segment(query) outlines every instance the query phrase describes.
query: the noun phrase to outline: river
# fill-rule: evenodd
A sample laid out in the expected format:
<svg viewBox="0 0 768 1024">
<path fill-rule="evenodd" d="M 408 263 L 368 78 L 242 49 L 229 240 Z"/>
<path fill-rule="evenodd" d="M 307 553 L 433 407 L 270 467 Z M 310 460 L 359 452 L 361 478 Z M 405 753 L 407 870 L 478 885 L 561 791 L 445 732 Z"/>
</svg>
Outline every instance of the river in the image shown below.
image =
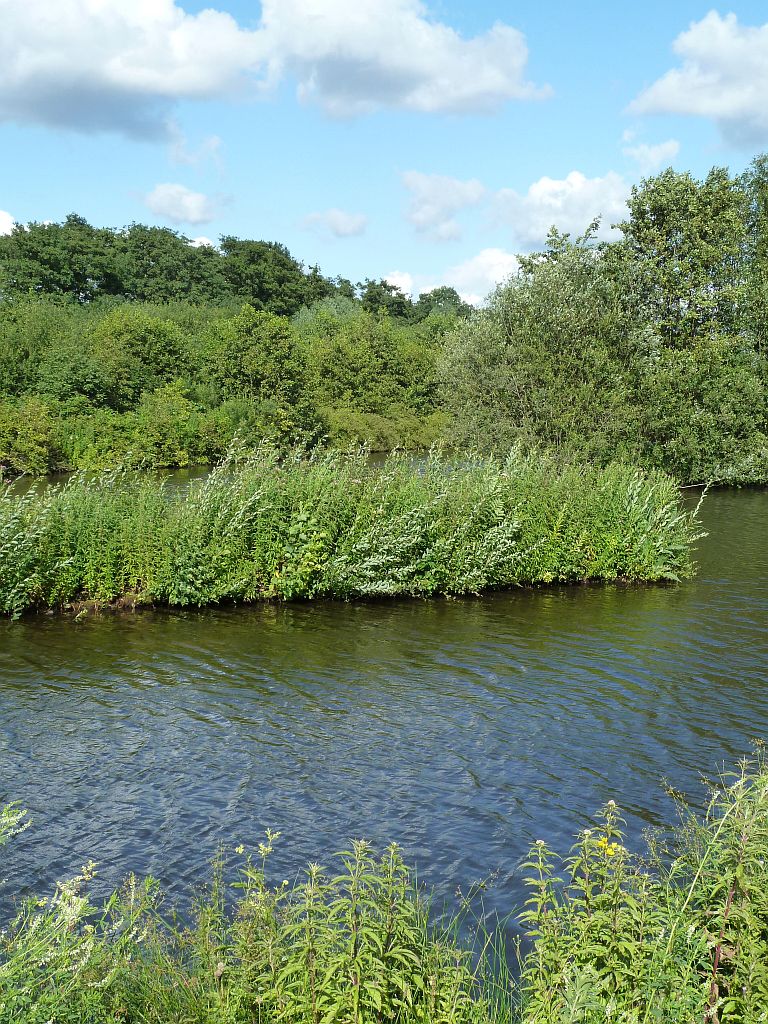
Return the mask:
<svg viewBox="0 0 768 1024">
<path fill-rule="evenodd" d="M 532 840 L 542 837 L 563 851 L 594 809 L 611 797 L 625 809 L 634 845 L 643 826 L 670 822 L 674 812 L 659 780 L 701 797 L 698 778 L 747 754 L 752 737 L 768 737 L 768 491 L 722 491 L 707 495 L 701 517 L 709 536 L 698 545 L 698 578 L 677 586 L 548 588 L 491 595 L 483 599 L 312 604 L 129 614 L 87 619 L 41 616 L 0 624 L 0 801 L 19 800 L 29 809 L 35 824 L 2 853 L 5 905 L 14 891 L 43 891 L 57 878 L 72 875 L 90 856 L 100 863 L 99 894 L 130 871 L 157 876 L 173 898 L 205 880 L 216 845 L 256 844 L 267 826 L 282 831 L 273 866 L 274 878 L 292 877 L 308 859 L 325 861 L 351 837 L 365 837 L 380 845 L 396 838 L 424 880 L 444 896 L 493 871 L 498 873 L 488 901 L 503 912 L 520 903 L 523 893 L 518 866 Z"/>
</svg>

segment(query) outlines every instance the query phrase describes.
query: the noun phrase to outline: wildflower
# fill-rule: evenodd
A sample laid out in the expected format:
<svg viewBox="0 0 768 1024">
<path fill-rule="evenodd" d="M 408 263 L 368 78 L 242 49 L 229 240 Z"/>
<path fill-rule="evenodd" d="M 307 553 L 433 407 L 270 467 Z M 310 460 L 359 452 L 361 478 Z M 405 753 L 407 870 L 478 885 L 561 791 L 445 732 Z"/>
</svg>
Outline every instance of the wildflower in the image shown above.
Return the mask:
<svg viewBox="0 0 768 1024">
<path fill-rule="evenodd" d="M 245 846 L 241 843 L 235 847 L 235 851 L 238 855 L 242 855 L 245 851 Z"/>
</svg>

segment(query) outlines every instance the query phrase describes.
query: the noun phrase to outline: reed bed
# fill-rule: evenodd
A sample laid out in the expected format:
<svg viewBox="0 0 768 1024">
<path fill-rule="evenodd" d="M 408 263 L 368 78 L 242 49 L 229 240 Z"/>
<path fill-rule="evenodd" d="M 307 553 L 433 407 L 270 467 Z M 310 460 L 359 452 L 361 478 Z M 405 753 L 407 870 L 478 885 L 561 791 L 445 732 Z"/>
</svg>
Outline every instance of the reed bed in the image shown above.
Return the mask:
<svg viewBox="0 0 768 1024">
<path fill-rule="evenodd" d="M 683 509 L 675 482 L 665 474 L 623 467 L 558 466 L 551 458 L 513 453 L 506 459 L 445 460 L 435 452 L 420 466 L 404 456 L 393 456 L 377 469 L 368 464 L 367 453 L 297 452 L 287 458 L 265 445 L 245 456 L 233 453 L 204 480 L 181 490 L 158 478 L 122 471 L 97 476 L 76 475 L 65 483 L 19 497 L 9 485 L 0 491 L 0 611 L 13 617 L 32 609 L 116 605 L 199 606 L 219 602 L 476 594 L 489 589 L 528 584 L 595 580 L 674 581 L 692 573 L 691 545 L 699 534 L 694 512 Z"/>
</svg>

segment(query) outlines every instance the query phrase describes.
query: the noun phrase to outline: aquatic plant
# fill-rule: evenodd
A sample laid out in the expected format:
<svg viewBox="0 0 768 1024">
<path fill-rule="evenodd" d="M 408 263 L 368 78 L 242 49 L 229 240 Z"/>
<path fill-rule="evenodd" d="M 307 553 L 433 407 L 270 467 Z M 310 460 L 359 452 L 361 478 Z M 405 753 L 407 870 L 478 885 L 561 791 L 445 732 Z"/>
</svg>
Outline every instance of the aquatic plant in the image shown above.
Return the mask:
<svg viewBox="0 0 768 1024">
<path fill-rule="evenodd" d="M 674 480 L 666 475 L 616 465 L 605 468 L 557 463 L 549 457 L 512 453 L 505 459 L 444 459 L 435 451 L 420 465 L 401 455 L 390 456 L 381 467 L 370 467 L 366 452 L 295 452 L 286 458 L 265 444 L 252 453 L 234 453 L 206 478 L 182 490 L 157 477 L 118 471 L 99 476 L 75 475 L 67 483 L 19 496 L 9 487 L 0 490 L 0 611 L 14 616 L 33 608 L 113 604 L 181 606 L 282 599 L 457 595 L 524 584 L 600 580 L 676 580 L 692 572 L 691 546 L 697 535 L 696 514 L 682 506 Z"/>
</svg>

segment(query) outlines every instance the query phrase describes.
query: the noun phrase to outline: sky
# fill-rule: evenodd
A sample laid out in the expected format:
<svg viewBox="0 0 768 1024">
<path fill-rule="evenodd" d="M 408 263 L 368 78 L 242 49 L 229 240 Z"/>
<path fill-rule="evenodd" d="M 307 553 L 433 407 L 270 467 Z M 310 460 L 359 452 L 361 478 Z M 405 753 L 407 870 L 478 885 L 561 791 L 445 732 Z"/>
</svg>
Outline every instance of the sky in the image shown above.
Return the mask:
<svg viewBox="0 0 768 1024">
<path fill-rule="evenodd" d="M 603 238 L 622 217 L 631 185 L 669 166 L 701 177 L 715 164 L 739 172 L 768 147 L 768 5 L 765 0 L 715 7 L 692 0 L 621 2 L 457 0 L 214 0 L 214 6 L 189 0 L 0 0 L 0 233 L 17 222 L 58 221 L 74 211 L 98 226 L 120 227 L 135 222 L 169 226 L 191 240 L 217 241 L 222 234 L 282 242 L 303 264 L 356 281 L 384 277 L 413 294 L 447 283 L 475 303 L 516 268 L 516 255 L 540 248 L 551 225 L 578 234 L 599 214 Z"/>
</svg>

